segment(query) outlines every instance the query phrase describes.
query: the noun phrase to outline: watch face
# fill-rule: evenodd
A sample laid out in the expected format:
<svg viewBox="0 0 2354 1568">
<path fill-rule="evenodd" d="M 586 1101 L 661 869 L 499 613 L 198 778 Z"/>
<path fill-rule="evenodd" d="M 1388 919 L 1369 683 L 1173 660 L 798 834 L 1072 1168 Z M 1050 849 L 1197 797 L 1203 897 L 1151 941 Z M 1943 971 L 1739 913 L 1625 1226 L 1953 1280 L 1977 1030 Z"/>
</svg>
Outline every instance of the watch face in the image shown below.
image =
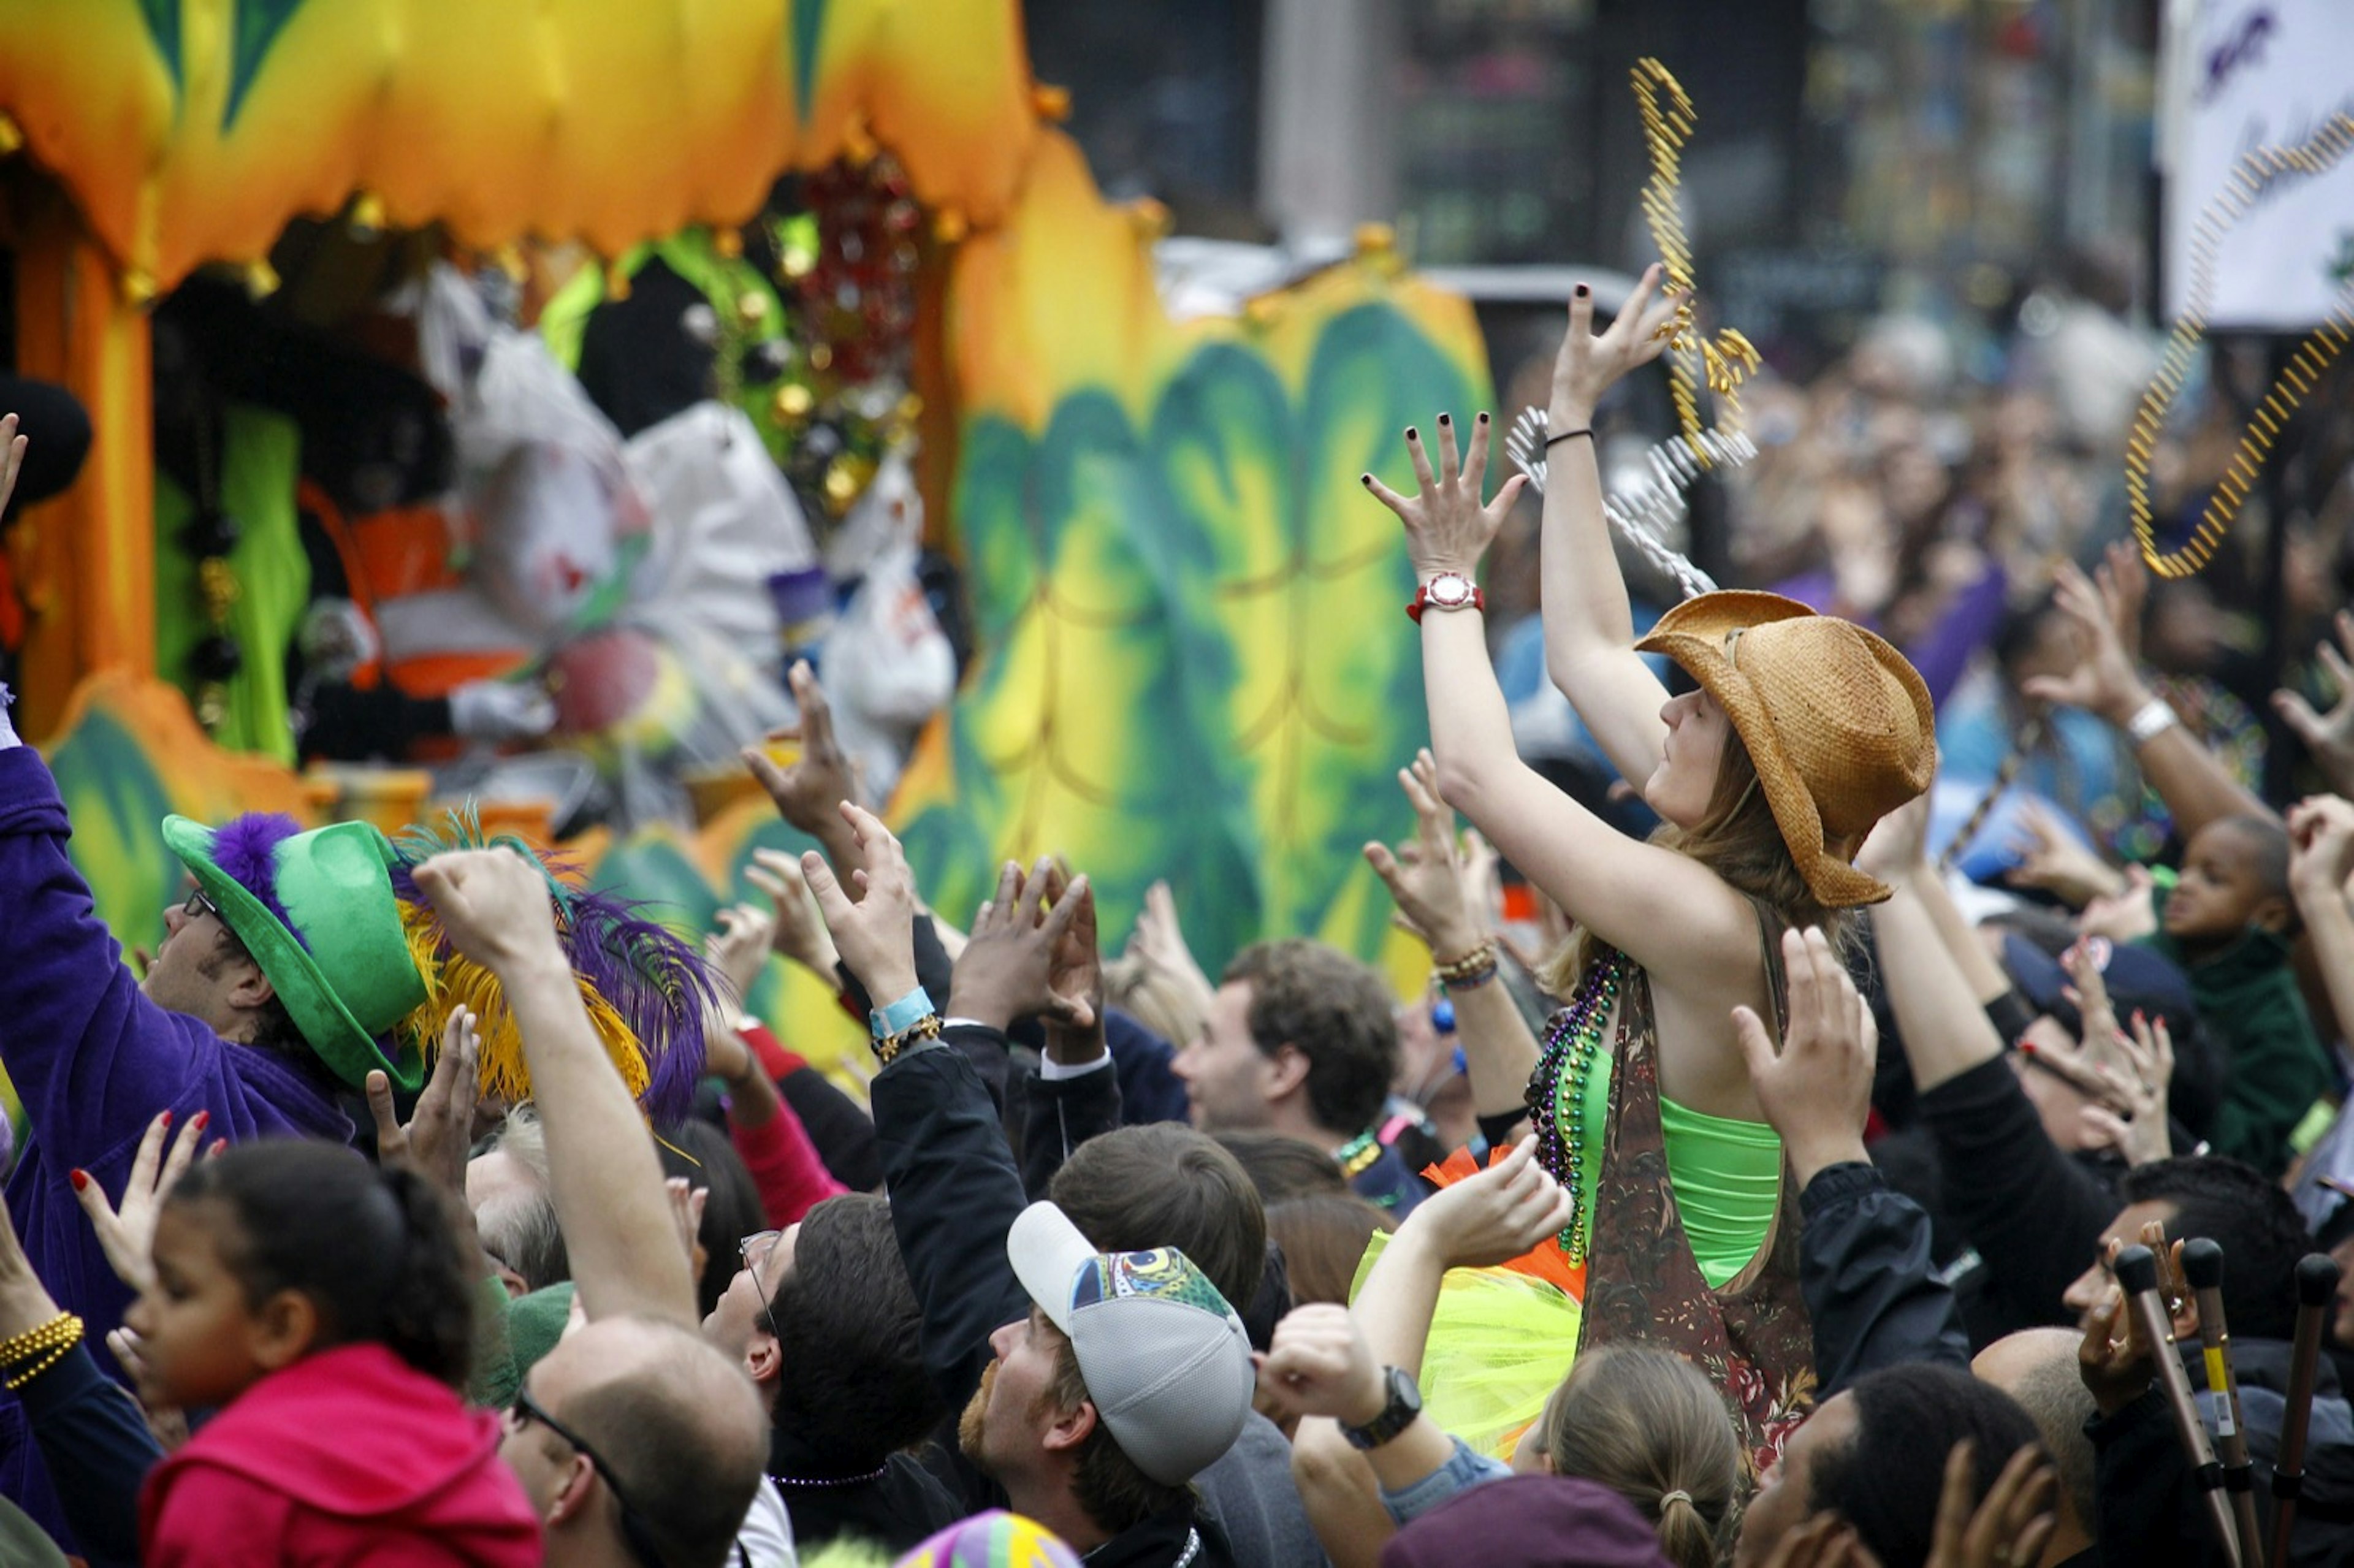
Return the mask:
<svg viewBox="0 0 2354 1568">
<path fill-rule="evenodd" d="M 1426 593 L 1430 603 L 1447 608 L 1458 607 L 1469 601 L 1473 585 L 1466 578 L 1457 574 L 1444 574 L 1436 577 L 1427 585 Z"/>
</svg>

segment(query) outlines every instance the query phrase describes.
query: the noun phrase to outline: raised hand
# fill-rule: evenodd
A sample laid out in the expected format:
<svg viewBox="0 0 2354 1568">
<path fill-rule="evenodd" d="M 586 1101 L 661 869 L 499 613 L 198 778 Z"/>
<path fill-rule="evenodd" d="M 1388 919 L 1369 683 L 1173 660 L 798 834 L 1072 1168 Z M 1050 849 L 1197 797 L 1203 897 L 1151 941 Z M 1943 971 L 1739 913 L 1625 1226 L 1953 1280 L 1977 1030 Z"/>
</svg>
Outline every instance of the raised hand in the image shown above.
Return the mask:
<svg viewBox="0 0 2354 1568">
<path fill-rule="evenodd" d="M 1934 1529 L 1932 1550 L 1924 1568 L 2009 1568 L 2036 1563 L 2057 1521 L 2052 1506 L 2056 1491 L 2056 1471 L 2037 1445 L 2024 1446 L 2015 1452 L 1982 1500 L 1973 1509 L 1970 1497 L 1975 1489 L 1975 1449 L 1967 1438 L 1950 1451 Z"/>
<path fill-rule="evenodd" d="M 1096 1017 L 1091 998 L 1057 993 L 1053 982 L 1059 966 L 1068 985 L 1086 985 L 1085 962 L 1071 954 L 1057 954 L 1084 907 L 1092 925 L 1092 902 L 1084 875 L 1074 882 L 1050 912 L 1044 908 L 1051 880 L 1057 874 L 1050 860 L 1042 859 L 1025 879 L 1014 862 L 1004 865 L 994 896 L 980 907 L 967 945 L 952 969 L 950 1012 L 960 1018 L 971 1018 L 1002 1031 L 1014 1019 L 1039 1013 L 1076 1028 L 1090 1028 Z"/>
<path fill-rule="evenodd" d="M 1400 924 L 1429 946 L 1434 959 L 1443 963 L 1464 957 L 1482 940 L 1484 929 L 1470 883 L 1469 867 L 1458 842 L 1455 813 L 1437 794 L 1435 758 L 1425 747 L 1410 768 L 1399 770 L 1398 780 L 1417 817 L 1417 837 L 1393 849 L 1375 842 L 1363 846 L 1365 858 L 1390 891 Z"/>
<path fill-rule="evenodd" d="M 2155 884 L 2147 869 L 2135 863 L 2125 868 L 2126 888 L 2115 895 L 2097 897 L 2085 906 L 2078 920 L 2078 928 L 2084 935 L 2105 937 L 2115 943 L 2128 943 L 2150 935 L 2158 929 L 2153 897 Z"/>
<path fill-rule="evenodd" d="M 1067 881 L 1061 865 L 1050 863 L 1046 896 L 1057 913 L 1068 905 L 1071 916 L 1053 947 L 1046 987 L 1055 1001 L 1045 1015 L 1048 1052 L 1067 1065 L 1096 1060 L 1104 1047 L 1104 978 L 1099 933 L 1092 885 L 1084 876 Z"/>
<path fill-rule="evenodd" d="M 788 681 L 800 715 L 801 756 L 789 766 L 781 766 L 760 746 L 743 748 L 742 758 L 775 803 L 783 821 L 833 848 L 848 846 L 838 810 L 843 803 L 863 804 L 856 770 L 836 739 L 825 694 L 806 661 L 799 661 L 789 673 Z"/>
<path fill-rule="evenodd" d="M 776 953 L 813 971 L 831 984 L 836 984 L 835 969 L 840 958 L 804 879 L 800 860 L 779 850 L 758 848 L 745 869 L 745 877 L 770 899 L 774 911 L 772 944 Z"/>
<path fill-rule="evenodd" d="M 432 906 L 451 944 L 467 957 L 501 974 L 515 964 L 531 959 L 564 960 L 557 935 L 552 893 L 541 868 L 510 847 L 501 845 L 440 854 L 415 868 L 415 884 Z"/>
<path fill-rule="evenodd" d="M 1884 816 L 1870 831 L 1853 863 L 1867 874 L 1893 885 L 1927 865 L 1926 837 L 1929 824 L 1930 791 L 1926 791 Z"/>
<path fill-rule="evenodd" d="M 1593 302 L 1589 288 L 1580 283 L 1568 307 L 1568 325 L 1555 361 L 1548 415 L 1549 429 L 1555 435 L 1588 426 L 1601 397 L 1617 379 L 1656 358 L 1667 348 L 1665 330 L 1679 302 L 1659 291 L 1663 270 L 1656 263 L 1648 269 L 1606 330 L 1597 334 L 1592 331 Z"/>
<path fill-rule="evenodd" d="M 1446 1268 L 1496 1266 L 1524 1254 L 1570 1223 L 1575 1198 L 1535 1160 L 1535 1140 L 1531 1138 L 1514 1148 L 1506 1157 L 1476 1174 L 1447 1186 L 1425 1200 L 1400 1227 L 1401 1238 L 1409 1229 L 1426 1238 Z"/>
<path fill-rule="evenodd" d="M 446 1022 L 442 1046 L 407 1126 L 398 1123 L 388 1077 L 374 1070 L 366 1076 L 366 1095 L 375 1124 L 378 1159 L 384 1166 L 403 1166 L 462 1201 L 473 1118 L 480 1096 L 478 1020 L 463 1006 L 452 1008 Z"/>
<path fill-rule="evenodd" d="M 1150 885 L 1125 951 L 1128 957 L 1140 959 L 1161 974 L 1178 981 L 1194 994 L 1200 1006 L 1206 1007 L 1215 990 L 1187 945 L 1169 884 L 1163 879 Z"/>
<path fill-rule="evenodd" d="M 2115 1149 L 2129 1164 L 2140 1165 L 2171 1157 L 2167 1106 L 2174 1059 L 2169 1033 L 2162 1018 L 2153 1025 L 2141 1012 L 2135 1013 L 2133 1033 L 2116 1035 L 2115 1051 L 2122 1059 L 2121 1067 L 2100 1066 L 2098 1070 L 2113 1105 L 2097 1103 L 2084 1107 L 2079 1115 L 2095 1143 Z"/>
<path fill-rule="evenodd" d="M 838 808 L 855 842 L 864 869 L 852 872 L 852 880 L 864 895 L 854 903 L 820 853 L 804 853 L 801 872 L 843 961 L 879 1006 L 888 1005 L 917 989 L 912 935 L 916 899 L 912 875 L 898 841 L 874 814 L 845 800 Z"/>
<path fill-rule="evenodd" d="M 2112 1283 L 2105 1296 L 2084 1317 L 2079 1352 L 2079 1376 L 2103 1415 L 2113 1415 L 2149 1388 L 2156 1369 L 2145 1336 L 2120 1287 Z M 2119 1247 L 2109 1248 L 2112 1258 Z"/>
<path fill-rule="evenodd" d="M 2339 796 L 2309 797 L 2292 807 L 2285 821 L 2291 842 L 2290 882 L 2297 903 L 2309 917 L 2333 900 L 2342 904 L 2349 896 L 2349 876 L 2354 874 L 2354 803 Z"/>
<path fill-rule="evenodd" d="M 1418 580 L 1447 572 L 1472 576 L 1527 480 L 1519 474 L 1505 480 L 1493 501 L 1482 506 L 1481 497 L 1490 428 L 1490 415 L 1482 411 L 1477 418 L 1468 456 L 1459 465 L 1451 415 L 1438 415 L 1439 471 L 1434 473 L 1417 429 L 1410 427 L 1405 436 L 1417 482 L 1417 493 L 1410 499 L 1398 494 L 1368 471 L 1360 482 L 1405 525 L 1407 552 Z"/>
<path fill-rule="evenodd" d="M 2080 909 L 2095 898 L 2116 895 L 2126 889 L 2125 875 L 2075 839 L 2049 808 L 2031 799 L 2021 803 L 2016 817 L 2020 834 L 2012 846 L 2020 860 L 2005 874 L 2004 879 L 2009 885 L 2037 889 L 2051 893 L 2071 907 Z"/>
<path fill-rule="evenodd" d="M 123 1284 L 143 1293 L 153 1288 L 154 1278 L 151 1247 L 163 1201 L 175 1182 L 198 1155 L 209 1120 L 209 1112 L 200 1111 L 183 1124 L 167 1154 L 164 1145 L 174 1118 L 168 1109 L 151 1120 L 135 1155 L 120 1204 L 111 1203 L 103 1188 L 83 1170 L 69 1172 L 75 1193 L 90 1222 L 111 1266 Z"/>
<path fill-rule="evenodd" d="M 1760 1107 L 1784 1140 L 1794 1172 L 1802 1185 L 1828 1165 L 1864 1160 L 1862 1131 L 1867 1118 L 1877 1051 L 1876 1022 L 1819 928 L 1785 931 L 1782 943 L 1788 993 L 1786 1042 L 1777 1056 L 1769 1032 L 1755 1012 L 1744 1006 L 1733 1009 L 1733 1020 Z"/>
<path fill-rule="evenodd" d="M 2121 727 L 2150 699 L 2149 688 L 2141 681 L 2134 660 L 2117 629 L 2121 592 L 2113 574 L 2105 571 L 2098 585 L 2072 562 L 2062 561 L 2056 574 L 2055 603 L 2077 631 L 2081 656 L 2076 665 L 2066 673 L 2031 676 L 2022 683 L 2022 693 L 2034 700 L 2087 710 Z"/>
<path fill-rule="evenodd" d="M 1255 1356 L 1261 1396 L 1278 1412 L 1278 1419 L 1324 1415 L 1354 1425 L 1365 1425 L 1379 1416 L 1388 1402 L 1384 1373 L 1348 1308 L 1327 1302 L 1297 1307 L 1278 1323 L 1267 1351 Z"/>
<path fill-rule="evenodd" d="M 2299 693 L 2285 688 L 2274 691 L 2271 700 L 2276 713 L 2302 740 L 2335 790 L 2354 795 L 2354 610 L 2339 609 L 2332 621 L 2338 643 L 2324 639 L 2317 647 L 2317 655 L 2337 687 L 2338 698 L 2326 714 L 2317 713 Z"/>
<path fill-rule="evenodd" d="M 726 982 L 725 1000 L 739 1004 L 747 999 L 758 978 L 772 945 L 777 924 L 775 914 L 748 903 L 719 909 L 716 916 L 716 927 L 705 938 L 705 957 Z"/>
</svg>

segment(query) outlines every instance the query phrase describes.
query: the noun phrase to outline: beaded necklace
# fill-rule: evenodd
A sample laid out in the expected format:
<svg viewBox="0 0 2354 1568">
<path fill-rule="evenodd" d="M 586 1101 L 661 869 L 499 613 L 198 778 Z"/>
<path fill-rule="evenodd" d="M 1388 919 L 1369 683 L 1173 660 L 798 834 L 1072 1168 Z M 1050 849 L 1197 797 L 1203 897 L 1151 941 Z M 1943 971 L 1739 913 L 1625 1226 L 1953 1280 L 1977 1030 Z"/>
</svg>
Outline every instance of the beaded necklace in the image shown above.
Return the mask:
<svg viewBox="0 0 2354 1568">
<path fill-rule="evenodd" d="M 1335 1151 L 1333 1157 L 1341 1164 L 1345 1179 L 1352 1181 L 1380 1158 L 1382 1148 L 1373 1128 L 1368 1128 Z"/>
<path fill-rule="evenodd" d="M 1604 1031 L 1615 1007 L 1628 960 L 1617 950 L 1605 948 L 1601 957 L 1589 966 L 1575 997 L 1549 1027 L 1525 1096 L 1538 1143 L 1538 1161 L 1573 1194 L 1573 1219 L 1558 1234 L 1557 1240 L 1572 1266 L 1585 1263 L 1590 1238 L 1590 1222 L 1583 1183 L 1585 1172 L 1584 1109 L 1595 1064 L 1604 1046 Z"/>
</svg>

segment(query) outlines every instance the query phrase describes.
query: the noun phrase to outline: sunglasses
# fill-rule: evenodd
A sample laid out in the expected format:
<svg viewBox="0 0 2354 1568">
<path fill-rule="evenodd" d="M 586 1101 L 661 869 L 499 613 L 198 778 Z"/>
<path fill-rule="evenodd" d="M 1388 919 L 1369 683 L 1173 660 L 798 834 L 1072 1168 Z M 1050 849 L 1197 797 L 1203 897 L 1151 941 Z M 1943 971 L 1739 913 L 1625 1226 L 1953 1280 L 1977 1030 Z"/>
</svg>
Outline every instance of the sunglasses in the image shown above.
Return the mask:
<svg viewBox="0 0 2354 1568">
<path fill-rule="evenodd" d="M 619 1510 L 621 1536 L 631 1556 L 644 1568 L 666 1568 L 658 1548 L 652 1542 L 651 1527 L 631 1501 L 610 1466 L 586 1440 L 555 1418 L 533 1398 L 527 1388 L 520 1388 L 508 1413 L 516 1427 L 535 1422 L 547 1429 L 588 1461 L 612 1496 Z"/>
</svg>

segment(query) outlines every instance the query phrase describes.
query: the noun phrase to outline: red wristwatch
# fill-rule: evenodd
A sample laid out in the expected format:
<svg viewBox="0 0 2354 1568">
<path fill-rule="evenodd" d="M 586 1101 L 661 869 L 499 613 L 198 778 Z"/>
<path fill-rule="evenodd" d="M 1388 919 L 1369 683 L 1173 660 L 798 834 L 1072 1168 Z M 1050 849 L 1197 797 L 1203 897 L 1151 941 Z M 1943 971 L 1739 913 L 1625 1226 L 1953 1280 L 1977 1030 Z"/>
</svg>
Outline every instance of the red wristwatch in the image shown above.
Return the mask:
<svg viewBox="0 0 2354 1568">
<path fill-rule="evenodd" d="M 1447 572 L 1438 574 L 1421 586 L 1413 600 L 1406 606 L 1406 613 L 1418 625 L 1426 608 L 1450 610 L 1470 608 L 1485 610 L 1484 592 L 1469 578 L 1458 573 Z"/>
</svg>

